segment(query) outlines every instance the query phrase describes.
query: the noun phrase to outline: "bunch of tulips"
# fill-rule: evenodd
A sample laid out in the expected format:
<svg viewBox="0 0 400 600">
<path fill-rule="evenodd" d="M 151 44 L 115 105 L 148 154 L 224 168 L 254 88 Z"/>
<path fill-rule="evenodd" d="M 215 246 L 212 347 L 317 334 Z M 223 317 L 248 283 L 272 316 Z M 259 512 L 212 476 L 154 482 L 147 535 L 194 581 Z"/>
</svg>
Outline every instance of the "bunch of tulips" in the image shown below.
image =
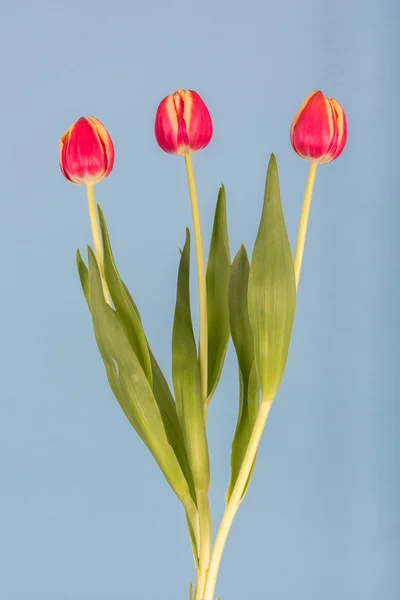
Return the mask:
<svg viewBox="0 0 400 600">
<path fill-rule="evenodd" d="M 293 120 L 290 132 L 291 145 L 299 156 L 309 162 L 309 171 L 301 213 L 294 257 L 290 247 L 281 203 L 276 159 L 272 154 L 268 166 L 263 207 L 251 261 L 242 245 L 232 262 L 228 238 L 225 188 L 220 186 L 206 266 L 192 159 L 192 154 L 206 148 L 213 137 L 212 117 L 200 95 L 194 91 L 180 89 L 161 100 L 156 113 L 154 129 L 156 142 L 166 153 L 184 156 L 192 212 L 198 283 L 199 332 L 197 341 L 192 326 L 189 279 L 190 263 L 190 234 L 187 230 L 178 270 L 176 302 L 172 333 L 172 390 L 160 368 L 148 342 L 137 306 L 118 272 L 104 216 L 94 197 L 94 186 L 111 173 L 114 163 L 114 147 L 111 137 L 101 122 L 93 117 L 78 119 L 61 138 L 59 156 L 61 170 L 66 179 L 75 184 L 86 186 L 94 249 L 88 248 L 87 263 L 77 251 L 77 267 L 84 295 L 90 312 L 96 340 L 111 389 L 127 418 L 150 452 L 184 508 L 196 571 L 194 600 L 214 600 L 217 576 L 225 544 L 233 521 L 250 483 L 262 434 L 285 370 L 295 312 L 296 300 L 312 194 L 317 165 L 335 160 L 343 151 L 347 138 L 346 116 L 340 104 L 320 91 L 312 92 L 303 102 Z M 214 540 L 209 499 L 210 475 L 207 430 L 208 408 L 220 379 L 230 337 L 237 355 L 239 382 L 238 418 L 231 451 L 230 479 L 225 498 L 225 509 Z M 190 600 L 194 595 L 190 583 Z"/>
</svg>

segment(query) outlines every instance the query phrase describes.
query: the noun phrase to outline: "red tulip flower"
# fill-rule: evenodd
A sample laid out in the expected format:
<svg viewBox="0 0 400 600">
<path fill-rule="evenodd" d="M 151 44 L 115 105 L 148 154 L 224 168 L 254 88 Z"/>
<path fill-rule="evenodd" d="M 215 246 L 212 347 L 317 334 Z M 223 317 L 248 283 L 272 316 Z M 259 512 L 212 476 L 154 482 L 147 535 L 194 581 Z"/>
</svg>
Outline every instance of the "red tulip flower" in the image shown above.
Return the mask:
<svg viewBox="0 0 400 600">
<path fill-rule="evenodd" d="M 107 131 L 100 121 L 91 116 L 87 118 L 81 117 L 72 125 L 62 137 L 60 141 L 59 160 L 62 173 L 70 182 L 81 185 L 92 185 L 99 182 L 110 174 L 114 163 L 114 147 L 111 139 Z"/>
<path fill-rule="evenodd" d="M 313 91 L 304 101 L 295 116 L 291 128 L 290 137 L 293 148 L 299 156 L 313 163 L 326 163 L 334 160 L 343 152 L 347 139 L 347 123 L 346 116 L 342 107 L 335 99 L 325 97 L 321 91 Z"/>
<path fill-rule="evenodd" d="M 165 152 L 178 155 L 187 155 L 205 148 L 210 142 L 213 131 L 211 116 L 205 104 L 199 95 L 195 91 L 178 89 L 174 94 L 170 94 L 161 101 L 157 110 L 154 129 L 157 142 Z"/>
</svg>

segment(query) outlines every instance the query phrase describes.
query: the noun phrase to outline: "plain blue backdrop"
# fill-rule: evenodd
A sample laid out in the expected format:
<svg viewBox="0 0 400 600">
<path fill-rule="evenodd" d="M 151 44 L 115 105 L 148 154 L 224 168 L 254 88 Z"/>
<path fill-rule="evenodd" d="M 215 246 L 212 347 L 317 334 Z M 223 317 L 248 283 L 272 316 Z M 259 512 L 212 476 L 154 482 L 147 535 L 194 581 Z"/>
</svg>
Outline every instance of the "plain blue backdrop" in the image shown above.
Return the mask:
<svg viewBox="0 0 400 600">
<path fill-rule="evenodd" d="M 96 186 L 96 196 L 105 211 L 119 269 L 139 305 L 147 334 L 165 372 L 170 379 L 170 342 L 179 251 L 191 220 L 183 160 L 161 152 L 153 138 L 153 120 L 159 100 L 179 87 L 197 89 L 211 110 L 215 131 L 211 145 L 194 157 L 205 242 L 207 247 L 219 183 L 226 185 L 231 249 L 233 255 L 243 241 L 251 253 L 260 215 L 266 168 L 270 152 L 277 154 L 285 215 L 293 247 L 308 167 L 291 149 L 288 133 L 294 113 L 308 92 L 320 88 L 345 106 L 349 125 L 348 145 L 339 160 L 318 169 L 291 349 L 285 377 L 268 422 L 251 488 L 240 510 L 226 548 L 216 592 L 225 600 L 397 600 L 400 586 L 399 363 L 399 229 L 398 106 L 398 1 L 322 0 L 142 1 L 3 1 L 0 10 L 1 109 L 0 146 L 1 191 L 0 462 L 0 599 L 5 600 L 186 600 L 193 567 L 183 511 L 143 445 L 129 425 L 108 387 L 75 268 L 75 251 L 91 242 L 84 189 L 67 183 L 58 171 L 58 138 L 80 115 L 99 117 L 112 135 L 116 150 L 115 168 L 108 180 Z M 223 497 L 229 477 L 229 451 L 236 420 L 238 389 L 235 356 L 230 346 L 223 378 L 210 410 L 209 431 L 212 462 L 211 500 L 215 527 L 223 511 Z M 192 299 L 197 328 L 196 282 L 193 271 Z"/>
</svg>

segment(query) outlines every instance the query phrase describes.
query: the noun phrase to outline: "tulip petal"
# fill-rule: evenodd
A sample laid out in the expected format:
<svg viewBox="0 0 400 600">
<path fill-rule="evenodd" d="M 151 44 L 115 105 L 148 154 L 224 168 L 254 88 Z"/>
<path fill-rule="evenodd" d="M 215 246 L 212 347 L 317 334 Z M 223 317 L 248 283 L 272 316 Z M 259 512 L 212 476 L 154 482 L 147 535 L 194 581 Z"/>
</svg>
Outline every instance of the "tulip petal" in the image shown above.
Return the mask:
<svg viewBox="0 0 400 600">
<path fill-rule="evenodd" d="M 173 99 L 177 117 L 177 121 L 178 125 L 177 130 L 177 140 L 178 154 L 184 155 L 188 154 L 189 146 L 189 141 L 187 132 L 187 128 L 185 118 L 185 113 L 186 103 L 185 96 L 186 92 L 183 90 L 179 90 L 173 95 Z"/>
<path fill-rule="evenodd" d="M 187 103 L 189 98 L 189 104 L 187 110 L 185 110 L 185 118 L 189 141 L 190 150 L 193 152 L 199 151 L 207 146 L 212 138 L 213 130 L 212 122 L 210 114 L 205 104 L 200 96 L 194 91 L 191 90 L 186 93 L 188 98 L 185 102 Z"/>
<path fill-rule="evenodd" d="M 332 98 L 329 99 L 333 107 L 335 114 L 337 126 L 337 140 L 335 149 L 333 154 L 331 160 L 335 160 L 342 152 L 346 144 L 347 140 L 347 119 L 344 111 L 342 107 L 339 102 Z"/>
<path fill-rule="evenodd" d="M 88 121 L 93 124 L 100 140 L 102 144 L 105 158 L 107 165 L 106 170 L 102 178 L 104 178 L 108 176 L 112 170 L 114 165 L 115 153 L 114 146 L 111 138 L 108 132 L 102 123 L 96 118 L 92 116 L 88 116 Z"/>
<path fill-rule="evenodd" d="M 309 99 L 317 93 L 315 90 L 312 92 L 305 98 L 300 107 L 296 113 L 291 126 L 290 135 L 291 139 L 293 136 L 294 130 L 297 124 L 300 115 L 303 111 L 305 107 L 308 103 Z"/>
<path fill-rule="evenodd" d="M 169 95 L 162 100 L 157 110 L 154 129 L 157 142 L 164 151 L 173 154 L 177 154 L 178 152 L 177 139 L 178 119 L 174 103 L 173 95 Z"/>
</svg>

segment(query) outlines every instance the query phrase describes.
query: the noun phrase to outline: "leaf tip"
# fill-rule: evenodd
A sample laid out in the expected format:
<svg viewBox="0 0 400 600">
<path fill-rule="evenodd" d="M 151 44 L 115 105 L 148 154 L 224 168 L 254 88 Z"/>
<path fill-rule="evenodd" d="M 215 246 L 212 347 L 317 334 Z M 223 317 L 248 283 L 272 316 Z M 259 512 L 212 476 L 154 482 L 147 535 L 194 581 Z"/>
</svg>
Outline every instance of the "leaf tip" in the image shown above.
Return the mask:
<svg viewBox="0 0 400 600">
<path fill-rule="evenodd" d="M 190 243 L 190 231 L 188 227 L 186 227 L 186 234 L 185 245 Z"/>
<path fill-rule="evenodd" d="M 268 167 L 268 172 L 274 171 L 277 172 L 278 168 L 277 161 L 276 157 L 274 153 L 271 153 L 269 162 Z"/>
<path fill-rule="evenodd" d="M 105 222 L 104 214 L 101 208 L 100 204 L 97 203 L 96 207 L 97 209 L 100 221 Z"/>
<path fill-rule="evenodd" d="M 94 253 L 90 245 L 87 245 L 88 261 L 88 265 L 95 264 L 97 265 L 97 261 Z"/>
</svg>

